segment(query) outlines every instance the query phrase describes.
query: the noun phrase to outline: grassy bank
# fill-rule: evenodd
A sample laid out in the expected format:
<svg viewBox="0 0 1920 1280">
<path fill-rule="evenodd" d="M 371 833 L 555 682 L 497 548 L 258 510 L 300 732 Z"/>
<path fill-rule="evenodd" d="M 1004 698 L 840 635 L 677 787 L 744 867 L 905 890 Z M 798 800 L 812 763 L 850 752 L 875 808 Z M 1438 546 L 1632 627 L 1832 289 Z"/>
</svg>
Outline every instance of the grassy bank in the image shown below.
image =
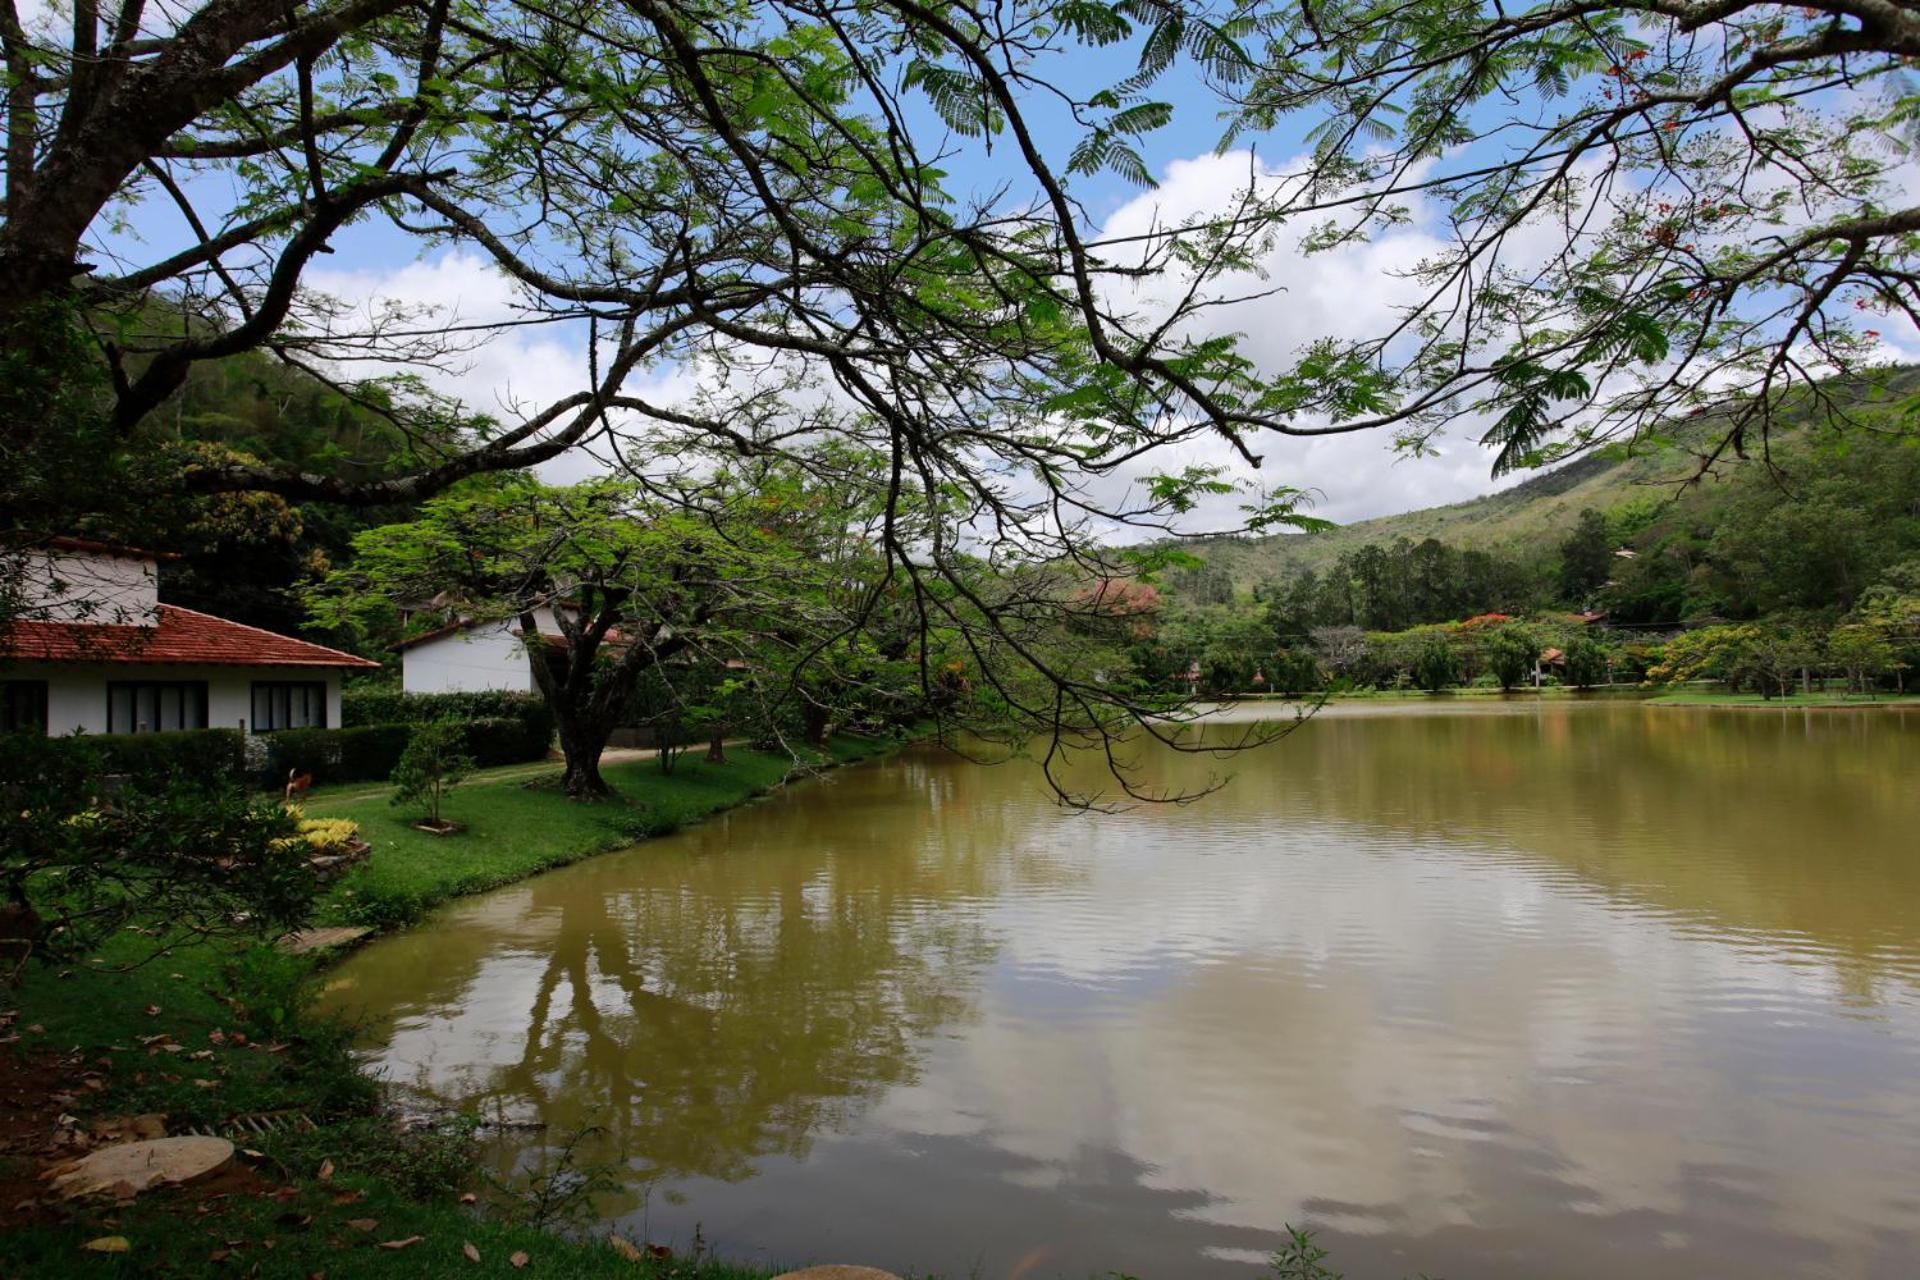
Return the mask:
<svg viewBox="0 0 1920 1280">
<path fill-rule="evenodd" d="M 416 813 L 389 804 L 387 791 L 351 786 L 312 793 L 302 807 L 313 817 L 350 817 L 373 848 L 367 860 L 343 877 L 321 904 L 317 919 L 327 924 L 364 924 L 382 928 L 408 923 L 439 902 L 517 881 L 540 871 L 677 830 L 776 787 L 796 768 L 792 758 L 783 754 L 729 748 L 726 765 L 708 765 L 696 751 L 681 759 L 669 776 L 650 758 L 605 766 L 602 774 L 619 795 L 617 803 L 581 804 L 569 800 L 553 785 L 555 770 L 512 765 L 475 779 L 455 790 L 445 816 L 468 826 L 463 834 L 443 838 L 412 827 Z M 888 740 L 846 734 L 833 742 L 821 759 L 803 761 L 801 767 L 852 763 L 887 750 Z"/>
<path fill-rule="evenodd" d="M 399 1135 L 378 1118 L 376 1089 L 351 1064 L 347 1030 L 304 1013 L 304 991 L 321 961 L 255 946 L 200 944 L 154 956 L 145 936 L 129 931 L 113 941 L 93 963 L 62 971 L 31 966 L 18 990 L 0 992 L 0 1038 L 18 1036 L 5 1055 L 0 1134 L 14 1153 L 0 1156 L 0 1222 L 9 1276 L 204 1276 L 222 1268 L 268 1277 L 514 1273 L 510 1255 L 523 1250 L 545 1276 L 647 1275 L 732 1280 L 764 1274 L 704 1259 L 634 1261 L 605 1240 L 573 1242 L 526 1223 L 524 1189 L 476 1187 L 463 1142 L 443 1135 Z M 627 761 L 604 770 L 618 798 L 594 805 L 569 802 L 552 783 L 555 769 L 518 766 L 481 775 L 456 791 L 446 812 L 469 828 L 454 838 L 419 833 L 381 791 L 357 785 L 311 795 L 309 814 L 354 818 L 373 847 L 367 860 L 336 882 L 320 905 L 319 921 L 392 927 L 412 921 L 434 905 L 673 830 L 764 793 L 793 774 L 787 756 L 734 749 L 726 765 L 709 765 L 691 753 L 667 776 L 650 760 Z M 59 1127 L 87 1130 L 104 1119 L 158 1112 L 172 1134 L 198 1127 L 226 1131 L 237 1117 L 279 1112 L 286 1127 L 242 1142 L 256 1153 L 216 1185 L 154 1193 L 127 1206 L 17 1206 L 40 1196 L 34 1144 Z M 890 740 L 846 736 L 810 765 L 848 763 L 884 753 Z M 87 1240 L 124 1237 L 125 1253 L 88 1252 Z M 421 1240 L 398 1250 L 378 1245 L 415 1236 Z M 482 1255 L 477 1267 L 462 1252 L 469 1242 Z"/>
<path fill-rule="evenodd" d="M 1779 710 L 1859 708 L 1891 708 L 1920 706 L 1920 694 L 1893 695 L 1889 694 L 1870 695 L 1818 692 L 1768 698 L 1755 694 L 1686 689 L 1664 693 L 1647 699 L 1649 705 L 1670 706 L 1731 707 L 1765 708 Z"/>
<path fill-rule="evenodd" d="M 1575 703 L 1602 701 L 1630 701 L 1662 706 L 1727 707 L 1762 707 L 1780 709 L 1852 708 L 1920 706 L 1920 695 L 1816 693 L 1767 698 L 1761 695 L 1694 688 L 1661 691 L 1645 686 L 1614 686 L 1583 690 L 1558 685 L 1537 689 L 1520 689 L 1504 692 L 1496 688 L 1464 687 L 1436 693 L 1404 689 L 1343 691 L 1327 695 L 1327 702 L 1399 703 L 1431 705 L 1453 701 L 1530 703 L 1543 701 Z M 1236 702 L 1277 702 L 1296 703 L 1304 700 L 1278 695 L 1252 695 L 1230 700 Z"/>
</svg>

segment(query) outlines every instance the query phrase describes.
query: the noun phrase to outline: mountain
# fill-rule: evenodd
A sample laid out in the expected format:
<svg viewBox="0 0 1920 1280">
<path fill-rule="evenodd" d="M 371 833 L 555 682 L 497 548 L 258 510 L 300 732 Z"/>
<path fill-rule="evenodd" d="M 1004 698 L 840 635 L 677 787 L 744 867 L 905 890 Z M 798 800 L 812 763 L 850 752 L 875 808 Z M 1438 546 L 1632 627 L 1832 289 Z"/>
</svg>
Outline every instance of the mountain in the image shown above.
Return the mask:
<svg viewBox="0 0 1920 1280">
<path fill-rule="evenodd" d="M 1697 485 L 1686 485 L 1698 463 L 1685 446 L 1703 442 L 1714 432 L 1712 418 L 1704 418 L 1666 433 L 1663 443 L 1607 446 L 1493 494 L 1463 502 L 1371 519 L 1316 533 L 1187 542 L 1182 547 L 1229 574 L 1240 590 L 1306 569 L 1324 571 L 1342 554 L 1367 545 L 1433 538 L 1459 549 L 1501 552 L 1525 560 L 1549 556 L 1587 508 L 1607 513 L 1631 503 L 1637 509 L 1689 509 L 1709 506 L 1719 494 L 1769 480 L 1760 460 L 1728 460 Z M 1819 465 L 1819 451 L 1908 447 L 1913 443 L 1912 398 L 1920 389 L 1920 368 L 1901 369 L 1853 402 L 1868 420 L 1902 428 L 1895 442 L 1869 432 L 1845 433 L 1811 429 L 1806 414 L 1784 411 L 1775 430 L 1775 455 L 1791 472 Z"/>
</svg>

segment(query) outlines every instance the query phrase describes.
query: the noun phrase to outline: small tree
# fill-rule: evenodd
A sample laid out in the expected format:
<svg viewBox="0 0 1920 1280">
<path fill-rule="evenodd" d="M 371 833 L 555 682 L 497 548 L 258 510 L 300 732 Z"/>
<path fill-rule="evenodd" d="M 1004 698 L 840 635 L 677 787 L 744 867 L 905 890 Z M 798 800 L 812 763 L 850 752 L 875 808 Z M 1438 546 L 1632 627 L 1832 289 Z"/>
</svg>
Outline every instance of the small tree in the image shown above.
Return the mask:
<svg viewBox="0 0 1920 1280">
<path fill-rule="evenodd" d="M 1439 692 L 1456 686 L 1460 680 L 1460 662 L 1451 644 L 1442 636 L 1432 635 L 1421 645 L 1414 666 L 1414 678 L 1419 687 L 1429 692 Z"/>
<path fill-rule="evenodd" d="M 1588 637 L 1581 637 L 1571 642 L 1566 651 L 1566 681 L 1578 688 L 1586 689 L 1606 681 L 1607 673 L 1608 654 L 1600 644 Z"/>
<path fill-rule="evenodd" d="M 1488 649 L 1489 666 L 1503 691 L 1509 691 L 1524 682 L 1532 671 L 1541 651 L 1540 642 L 1529 628 L 1513 625 L 1500 627 L 1490 638 Z"/>
<path fill-rule="evenodd" d="M 1896 655 L 1883 630 L 1870 624 L 1855 623 L 1836 627 L 1829 637 L 1827 647 L 1829 659 L 1846 671 L 1850 692 L 1871 693 L 1878 679 L 1895 665 Z"/>
<path fill-rule="evenodd" d="M 1316 627 L 1310 634 L 1314 651 L 1336 678 L 1349 678 L 1365 659 L 1367 652 L 1367 637 L 1360 627 L 1348 625 Z"/>
<path fill-rule="evenodd" d="M 442 818 L 442 806 L 450 791 L 473 772 L 476 763 L 464 751 L 465 726 L 458 721 L 444 720 L 421 725 L 414 730 L 391 777 L 397 789 L 391 803 L 397 805 L 413 803 L 426 805 L 428 822 L 434 827 L 444 829 L 447 825 Z"/>
<path fill-rule="evenodd" d="M 1270 685 L 1274 691 L 1289 694 L 1313 693 L 1321 688 L 1322 680 L 1319 663 L 1313 652 L 1302 648 L 1283 648 L 1276 653 L 1272 662 Z"/>
</svg>

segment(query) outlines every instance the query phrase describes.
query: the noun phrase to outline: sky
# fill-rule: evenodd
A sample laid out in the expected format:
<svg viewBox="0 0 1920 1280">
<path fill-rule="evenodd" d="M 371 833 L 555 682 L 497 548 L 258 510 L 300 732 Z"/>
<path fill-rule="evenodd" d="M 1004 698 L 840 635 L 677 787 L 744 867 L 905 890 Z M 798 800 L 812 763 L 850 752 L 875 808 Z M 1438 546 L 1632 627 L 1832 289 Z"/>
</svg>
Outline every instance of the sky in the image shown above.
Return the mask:
<svg viewBox="0 0 1920 1280">
<path fill-rule="evenodd" d="M 1243 282 L 1269 293 L 1208 313 L 1210 325 L 1242 335 L 1244 348 L 1268 373 L 1282 371 L 1309 338 L 1377 333 L 1407 295 L 1409 284 L 1397 275 L 1438 245 L 1439 210 L 1415 202 L 1411 220 L 1362 244 L 1310 257 L 1298 253 L 1291 239 L 1280 241 L 1263 261 L 1265 279 Z M 1162 453 L 1138 469 L 1139 476 L 1196 463 L 1225 465 L 1236 478 L 1303 489 L 1312 497 L 1312 515 L 1343 523 L 1460 500 L 1492 491 L 1491 454 L 1461 431 L 1439 438 L 1437 454 L 1409 458 L 1394 452 L 1388 431 L 1303 439 L 1269 435 L 1253 446 L 1266 459 L 1257 476 L 1239 463 L 1223 440 L 1197 444 L 1184 454 Z M 1220 127 L 1213 104 L 1191 70 L 1175 70 L 1151 91 L 1175 105 L 1174 124 L 1143 137 L 1141 149 L 1158 185 L 1143 191 L 1110 174 L 1073 182 L 1093 237 L 1137 231 L 1149 225 L 1226 207 L 1251 174 L 1282 172 L 1304 148 L 1297 134 L 1252 138 L 1249 149 L 1215 155 Z M 514 315 L 515 289 L 472 247 L 441 247 L 422 253 L 416 241 L 389 227 L 363 224 L 334 238 L 333 252 L 308 274 L 308 285 L 354 307 L 377 308 L 395 302 L 431 308 L 447 324 L 494 321 Z M 580 389 L 585 375 L 584 332 L 556 327 L 511 328 L 431 379 L 481 412 L 536 405 Z M 147 261 L 185 234 L 178 216 L 164 200 L 152 199 L 131 208 L 125 230 L 102 231 L 99 244 Z M 1025 176 L 1001 141 L 996 149 L 962 143 L 946 165 L 955 195 L 991 190 Z M 1058 170 L 1080 133 L 1057 103 L 1040 97 L 1030 102 L 1030 124 Z M 1072 90 L 1113 80 L 1123 49 L 1065 59 L 1045 73 Z M 690 370 L 668 368 L 647 371 L 636 390 L 654 400 L 673 401 L 697 385 Z M 1192 528 L 1216 528 L 1233 524 L 1240 497 L 1220 500 L 1194 514 Z M 570 457 L 548 467 L 550 479 L 572 479 L 593 473 L 601 465 L 591 457 Z M 945 132 L 928 110 L 913 122 L 924 149 Z M 213 208 L 230 206 L 214 177 L 191 188 Z M 47 0 L 29 0 L 28 22 L 50 11 Z M 163 0 L 151 8 L 160 17 L 180 6 Z"/>
</svg>

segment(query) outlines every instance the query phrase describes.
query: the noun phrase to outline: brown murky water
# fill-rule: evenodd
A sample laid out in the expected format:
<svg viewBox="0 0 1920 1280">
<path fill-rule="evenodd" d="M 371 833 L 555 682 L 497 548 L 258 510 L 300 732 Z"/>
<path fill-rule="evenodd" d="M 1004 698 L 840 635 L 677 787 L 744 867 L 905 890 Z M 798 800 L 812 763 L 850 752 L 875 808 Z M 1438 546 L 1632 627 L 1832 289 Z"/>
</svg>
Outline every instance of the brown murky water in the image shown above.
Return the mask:
<svg viewBox="0 0 1920 1280">
<path fill-rule="evenodd" d="M 1089 816 L 1055 809 L 1027 768 L 974 766 L 928 750 L 829 776 L 692 831 L 464 903 L 345 962 L 327 999 L 369 1015 L 368 1055 L 405 1092 L 551 1125 L 507 1138 L 499 1161 L 529 1160 L 557 1132 L 592 1121 L 609 1127 L 595 1154 L 623 1158 L 630 1189 L 601 1206 L 632 1235 L 685 1246 L 696 1234 L 738 1260 L 858 1262 L 988 1278 L 1255 1276 L 1285 1223 L 1312 1224 L 1350 1278 L 1920 1276 L 1920 714 L 1723 712 L 1613 705 L 1323 717 L 1272 750 L 1231 762 L 1231 786 L 1191 806 Z M 1158 778 L 1196 784 L 1221 762 L 1162 753 L 1146 762 Z"/>
</svg>

